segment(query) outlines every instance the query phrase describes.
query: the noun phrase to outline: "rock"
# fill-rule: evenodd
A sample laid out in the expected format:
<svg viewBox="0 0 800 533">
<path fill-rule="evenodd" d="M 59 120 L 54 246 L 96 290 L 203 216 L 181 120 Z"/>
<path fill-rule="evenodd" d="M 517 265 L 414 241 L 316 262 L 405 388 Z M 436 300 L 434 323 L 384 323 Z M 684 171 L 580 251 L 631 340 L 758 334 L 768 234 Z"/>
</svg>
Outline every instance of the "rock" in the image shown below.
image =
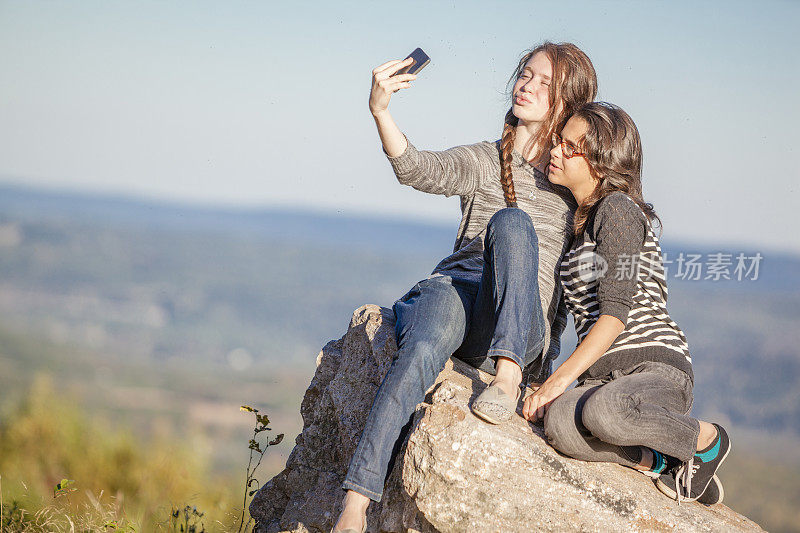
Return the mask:
<svg viewBox="0 0 800 533">
<path fill-rule="evenodd" d="M 564 457 L 547 444 L 540 426 L 532 425 L 519 416 L 506 425 L 492 426 L 472 415 L 468 406 L 492 377 L 452 358 L 416 411 L 410 432 L 389 476 L 382 501 L 369 505 L 369 532 L 578 531 L 762 531 L 758 525 L 721 504 L 709 508 L 697 503 L 678 504 L 660 493 L 645 476 L 615 464 L 587 463 Z M 374 397 L 396 351 L 393 313 L 389 309 L 367 304 L 355 311 L 346 335 L 325 345 L 317 359 L 317 369 L 300 407 L 304 425 L 284 470 L 258 490 L 249 508 L 258 532 L 329 532 L 338 516 L 344 492 L 340 487 Z"/>
</svg>

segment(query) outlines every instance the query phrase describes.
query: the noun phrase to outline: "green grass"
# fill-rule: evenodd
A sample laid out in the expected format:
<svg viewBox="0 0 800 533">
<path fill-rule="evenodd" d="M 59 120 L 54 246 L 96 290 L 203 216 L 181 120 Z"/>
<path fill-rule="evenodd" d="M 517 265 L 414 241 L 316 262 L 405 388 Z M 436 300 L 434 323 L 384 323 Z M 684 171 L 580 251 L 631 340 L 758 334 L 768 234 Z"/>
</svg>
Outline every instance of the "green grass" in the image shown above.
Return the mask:
<svg viewBox="0 0 800 533">
<path fill-rule="evenodd" d="M 174 362 L 150 365 L 74 347 L 63 346 L 0 329 L 0 388 L 3 392 L 0 419 L 0 479 L 6 527 L 24 518 L 26 531 L 70 531 L 70 522 L 112 523 L 121 529 L 132 525 L 137 531 L 171 530 L 170 520 L 186 520 L 186 507 L 200 509 L 206 531 L 232 531 L 240 513 L 253 426 L 252 415 L 240 411 L 239 406 L 252 403 L 271 415 L 275 429 L 299 432 L 299 398 L 296 404 L 286 388 L 297 390 L 303 378 L 261 371 L 240 375 L 229 369 L 210 366 L 197 368 Z M 269 450 L 256 477 L 264 482 L 282 468 L 293 440 Z M 54 499 L 53 487 L 62 479 L 73 479 L 76 491 Z M 17 531 L 19 523 L 0 532 Z M 274 405 L 268 400 L 276 394 Z"/>
<path fill-rule="evenodd" d="M 133 524 L 139 531 L 148 531 L 168 524 L 171 509 L 189 503 L 208 510 L 209 518 L 225 524 L 235 510 L 235 486 L 231 478 L 217 478 L 208 472 L 208 459 L 191 446 L 193 434 L 141 439 L 130 429 L 109 429 L 114 426 L 101 418 L 89 418 L 68 395 L 60 393 L 48 377 L 37 377 L 25 397 L 0 424 L 0 473 L 3 478 L 3 502 L 16 502 L 30 513 L 45 512 L 49 521 L 85 516 L 92 508 L 106 518 L 111 511 L 119 523 Z M 53 490 L 64 479 L 73 480 L 68 489 L 60 493 Z"/>
</svg>

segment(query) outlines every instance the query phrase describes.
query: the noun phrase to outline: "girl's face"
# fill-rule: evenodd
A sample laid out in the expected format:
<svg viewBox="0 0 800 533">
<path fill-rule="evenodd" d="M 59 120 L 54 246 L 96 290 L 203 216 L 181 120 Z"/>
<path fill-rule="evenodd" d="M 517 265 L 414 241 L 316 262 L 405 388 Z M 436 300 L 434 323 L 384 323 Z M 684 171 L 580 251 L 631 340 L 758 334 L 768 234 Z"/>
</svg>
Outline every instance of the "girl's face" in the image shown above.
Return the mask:
<svg viewBox="0 0 800 533">
<path fill-rule="evenodd" d="M 540 51 L 531 57 L 527 62 L 523 70 L 514 85 L 512 112 L 519 119 L 524 122 L 542 122 L 546 116 L 550 106 L 549 101 L 549 90 L 553 75 L 553 69 L 551 61 L 545 53 Z"/>
<path fill-rule="evenodd" d="M 567 122 L 561 134 L 562 143 L 553 147 L 550 152 L 550 161 L 548 179 L 553 183 L 565 186 L 571 190 L 576 198 L 588 196 L 598 184 L 598 180 L 592 175 L 587 159 L 582 155 L 577 155 L 583 151 L 579 144 L 588 130 L 588 125 L 584 120 L 578 117 L 572 117 Z M 565 157 L 563 144 L 569 145 L 574 151 L 573 156 L 569 158 Z"/>
</svg>

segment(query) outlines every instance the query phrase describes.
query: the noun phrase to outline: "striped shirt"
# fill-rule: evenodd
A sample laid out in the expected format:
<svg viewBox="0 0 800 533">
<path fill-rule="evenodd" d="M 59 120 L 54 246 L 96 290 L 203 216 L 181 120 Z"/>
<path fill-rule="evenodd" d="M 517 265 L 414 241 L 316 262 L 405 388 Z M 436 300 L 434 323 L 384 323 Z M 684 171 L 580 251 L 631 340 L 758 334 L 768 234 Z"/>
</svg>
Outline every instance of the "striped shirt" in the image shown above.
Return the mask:
<svg viewBox="0 0 800 533">
<path fill-rule="evenodd" d="M 489 220 L 496 212 L 506 207 L 500 179 L 500 140 L 492 142 L 485 141 L 470 145 L 457 146 L 443 151 L 419 151 L 409 142 L 405 151 L 397 157 L 387 156 L 399 182 L 426 193 L 460 196 L 462 215 L 452 254 L 442 260 L 434 269 L 431 276 L 445 275 L 480 282 L 483 268 L 484 237 Z M 538 279 L 543 313 L 545 317 L 544 358 L 540 358 L 527 369 L 529 380 L 542 381 L 550 375 L 553 361 L 560 354 L 560 337 L 566 325 L 567 312 L 562 297 L 559 269 L 560 261 L 569 244 L 572 215 L 576 206 L 574 199 L 568 189 L 553 184 L 518 152 L 512 150 L 512 174 L 519 207 L 531 217 L 539 244 L 539 270 Z"/>
<path fill-rule="evenodd" d="M 667 288 L 660 245 L 650 222 L 636 203 L 624 193 L 615 192 L 600 201 L 587 223 L 583 234 L 576 237 L 561 263 L 561 276 L 566 304 L 573 316 L 579 343 L 583 340 L 599 317 L 604 314 L 616 316 L 626 327 L 601 358 L 590 367 L 579 379 L 602 377 L 614 370 L 623 369 L 644 361 L 659 361 L 670 364 L 692 375 L 691 359 L 686 338 L 679 326 L 670 318 L 666 308 Z"/>
</svg>

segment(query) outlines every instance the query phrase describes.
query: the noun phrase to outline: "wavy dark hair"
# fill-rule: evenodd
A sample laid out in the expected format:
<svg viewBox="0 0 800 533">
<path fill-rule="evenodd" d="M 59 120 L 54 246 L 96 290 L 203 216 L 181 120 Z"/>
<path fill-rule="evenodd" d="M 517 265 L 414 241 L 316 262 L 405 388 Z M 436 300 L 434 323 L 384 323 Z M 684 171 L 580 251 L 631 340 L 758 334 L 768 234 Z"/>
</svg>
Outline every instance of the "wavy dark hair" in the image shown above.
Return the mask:
<svg viewBox="0 0 800 533">
<path fill-rule="evenodd" d="M 581 235 L 598 202 L 613 192 L 620 191 L 626 194 L 636 202 L 651 222 L 656 222 L 661 229 L 661 221 L 651 204 L 643 201 L 641 176 L 642 168 L 642 149 L 640 136 L 637 128 L 631 117 L 619 107 L 606 102 L 592 102 L 582 106 L 572 115 L 585 121 L 588 129 L 583 138 L 579 140 L 579 147 L 584 152 L 593 177 L 599 181 L 594 190 L 578 207 L 573 218 L 573 227 L 576 235 Z"/>
<path fill-rule="evenodd" d="M 527 62 L 538 52 L 545 52 L 553 67 L 553 78 L 549 91 L 549 109 L 541 128 L 531 141 L 537 148 L 532 161 L 538 161 L 547 156 L 550 148 L 550 140 L 553 133 L 561 130 L 569 117 L 580 107 L 595 98 L 597 93 L 597 78 L 592 62 L 586 54 L 572 43 L 554 43 L 546 41 L 524 53 L 507 85 L 512 86 L 521 74 Z M 509 207 L 517 207 L 516 198 L 512 175 L 511 161 L 518 119 L 513 113 L 513 106 L 505 115 L 501 144 L 501 174 L 500 179 L 506 203 Z M 514 97 L 509 90 L 509 98 Z M 564 106 L 558 106 L 561 101 Z"/>
</svg>

